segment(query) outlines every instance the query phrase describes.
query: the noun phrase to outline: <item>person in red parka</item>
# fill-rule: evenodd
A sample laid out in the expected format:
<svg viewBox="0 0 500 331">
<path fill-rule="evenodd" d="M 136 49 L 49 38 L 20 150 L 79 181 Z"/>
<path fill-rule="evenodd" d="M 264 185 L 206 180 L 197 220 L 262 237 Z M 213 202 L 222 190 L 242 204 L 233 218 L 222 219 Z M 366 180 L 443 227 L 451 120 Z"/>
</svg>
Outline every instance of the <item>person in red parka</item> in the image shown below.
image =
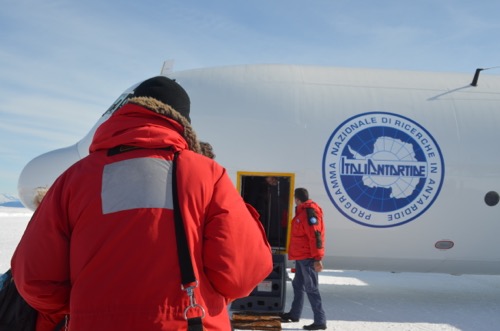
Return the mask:
<svg viewBox="0 0 500 331">
<path fill-rule="evenodd" d="M 291 223 L 291 231 L 288 255 L 288 260 L 294 260 L 296 269 L 295 276 L 292 282 L 294 293 L 294 298 L 289 312 L 282 314 L 281 319 L 284 322 L 298 322 L 301 316 L 304 302 L 304 294 L 307 294 L 314 316 L 314 323 L 310 325 L 305 325 L 303 328 L 307 330 L 324 330 L 327 328 L 326 323 L 326 317 L 322 305 L 321 297 L 318 286 L 318 273 L 323 270 L 322 259 L 324 255 L 325 232 L 324 227 L 323 212 L 320 206 L 309 198 L 309 194 L 306 188 L 298 188 L 294 190 L 294 195 L 296 206 L 296 214 Z"/>
<path fill-rule="evenodd" d="M 50 331 L 49 322 L 56 323 L 69 314 L 69 331 L 187 330 L 186 317 L 201 317 L 205 330 L 231 330 L 227 307 L 232 300 L 246 296 L 271 273 L 273 266 L 271 250 L 256 211 L 245 203 L 222 166 L 202 153 L 202 149 L 190 122 L 190 101 L 187 93 L 176 81 L 158 75 L 138 85 L 130 99 L 98 127 L 89 149 L 90 154 L 67 169 L 52 185 L 30 221 L 13 256 L 11 264 L 14 279 L 20 293 L 28 303 L 47 318 L 37 325 L 37 331 Z M 178 200 L 194 271 L 198 284 L 193 286 L 196 303 L 204 309 L 186 309 L 193 303 L 182 288 L 176 241 L 173 204 L 172 173 L 174 154 L 177 154 L 176 173 Z"/>
</svg>

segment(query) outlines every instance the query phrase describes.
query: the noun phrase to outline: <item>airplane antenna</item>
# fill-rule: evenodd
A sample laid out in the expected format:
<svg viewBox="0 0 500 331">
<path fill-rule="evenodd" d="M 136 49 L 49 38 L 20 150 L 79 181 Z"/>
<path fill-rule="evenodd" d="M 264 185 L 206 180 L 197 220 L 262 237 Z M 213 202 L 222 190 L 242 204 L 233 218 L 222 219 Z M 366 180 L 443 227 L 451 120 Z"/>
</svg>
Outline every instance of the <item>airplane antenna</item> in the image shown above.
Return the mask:
<svg viewBox="0 0 500 331">
<path fill-rule="evenodd" d="M 495 68 L 499 68 L 500 66 L 495 66 L 497 67 L 481 68 L 477 68 L 474 75 L 473 79 L 470 85 L 475 87 L 476 86 L 477 86 L 478 81 L 480 72 L 484 70 L 494 69 Z"/>
<path fill-rule="evenodd" d="M 161 71 L 160 75 L 168 77 L 173 71 L 174 60 L 171 59 L 169 60 L 164 61 Z"/>
</svg>

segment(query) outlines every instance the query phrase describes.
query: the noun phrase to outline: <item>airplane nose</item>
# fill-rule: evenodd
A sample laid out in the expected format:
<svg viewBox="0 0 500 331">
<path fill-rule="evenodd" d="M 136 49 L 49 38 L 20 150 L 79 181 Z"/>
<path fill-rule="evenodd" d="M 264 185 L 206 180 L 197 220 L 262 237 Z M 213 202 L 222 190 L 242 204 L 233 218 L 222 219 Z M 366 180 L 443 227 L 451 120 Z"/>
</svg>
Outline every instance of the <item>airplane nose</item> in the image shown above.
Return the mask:
<svg viewBox="0 0 500 331">
<path fill-rule="evenodd" d="M 23 168 L 18 181 L 18 192 L 21 202 L 28 208 L 34 211 L 36 208 L 35 198 L 40 188 L 49 188 L 52 184 L 66 169 L 89 153 L 89 147 L 95 132 L 100 125 L 110 117 L 110 114 L 104 114 L 84 137 L 74 145 L 45 153 L 33 159 Z"/>
<path fill-rule="evenodd" d="M 18 181 L 18 192 L 21 202 L 28 208 L 34 211 L 36 207 L 34 199 L 37 193 L 37 188 L 46 188 L 50 187 L 60 174 L 61 174 L 70 166 L 80 159 L 77 143 L 68 147 L 55 150 L 48 152 L 37 157 L 32 160 L 23 168 Z M 40 176 L 41 173 L 45 175 Z"/>
</svg>

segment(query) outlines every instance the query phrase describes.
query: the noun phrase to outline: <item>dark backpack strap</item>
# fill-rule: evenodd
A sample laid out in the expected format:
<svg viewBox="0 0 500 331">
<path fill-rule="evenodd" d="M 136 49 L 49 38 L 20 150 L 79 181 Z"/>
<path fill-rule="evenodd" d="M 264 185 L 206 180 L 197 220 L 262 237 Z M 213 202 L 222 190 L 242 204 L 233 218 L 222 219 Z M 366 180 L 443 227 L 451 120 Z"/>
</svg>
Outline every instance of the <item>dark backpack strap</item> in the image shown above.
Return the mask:
<svg viewBox="0 0 500 331">
<path fill-rule="evenodd" d="M 194 289 L 199 284 L 194 274 L 191 257 L 188 244 L 178 197 L 177 172 L 178 157 L 180 152 L 175 152 L 173 162 L 172 186 L 175 229 L 179 263 L 181 274 L 181 281 L 182 289 L 186 291 L 190 301 L 190 305 L 184 310 L 184 317 L 188 323 L 188 331 L 204 331 L 202 320 L 205 314 L 205 312 L 202 306 L 196 303 L 194 296 Z M 195 309 L 202 313 L 200 317 L 187 318 L 187 316 L 190 309 Z"/>
<path fill-rule="evenodd" d="M 188 331 L 202 331 L 204 330 L 201 317 L 197 317 L 189 319 L 188 320 Z"/>
<path fill-rule="evenodd" d="M 178 198 L 177 171 L 177 161 L 179 152 L 175 152 L 174 156 L 173 165 L 172 185 L 175 228 L 177 247 L 180 268 L 181 270 L 181 279 L 182 285 L 185 285 L 196 282 L 196 278 L 194 274 L 193 268 L 184 226 Z"/>
</svg>

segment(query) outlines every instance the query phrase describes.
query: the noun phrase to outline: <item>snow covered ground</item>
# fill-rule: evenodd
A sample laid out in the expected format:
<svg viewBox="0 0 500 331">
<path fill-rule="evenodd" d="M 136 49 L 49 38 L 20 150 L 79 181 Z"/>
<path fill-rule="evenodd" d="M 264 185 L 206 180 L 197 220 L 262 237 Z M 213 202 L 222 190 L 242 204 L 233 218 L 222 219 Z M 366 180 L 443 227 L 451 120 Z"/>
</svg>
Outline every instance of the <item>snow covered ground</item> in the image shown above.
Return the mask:
<svg viewBox="0 0 500 331">
<path fill-rule="evenodd" d="M 321 290 L 328 319 L 328 330 L 357 331 L 361 330 L 374 331 L 457 331 L 491 331 L 500 329 L 500 276 L 488 276 L 466 275 L 458 276 L 434 274 L 366 272 L 327 270 L 320 274 Z M 33 212 L 23 208 L 0 207 L 0 274 L 8 269 L 12 254 Z M 303 325 L 312 323 L 312 314 L 306 299 L 306 306 L 300 323 L 282 323 L 283 330 L 301 330 Z M 288 312 L 293 296 L 291 283 L 287 282 L 287 298 L 286 309 Z"/>
<path fill-rule="evenodd" d="M 6 207 L 0 206 L 0 274 L 3 273 L 10 268 L 10 259 L 20 239 L 33 212 L 29 209 L 12 207 Z"/>
</svg>

